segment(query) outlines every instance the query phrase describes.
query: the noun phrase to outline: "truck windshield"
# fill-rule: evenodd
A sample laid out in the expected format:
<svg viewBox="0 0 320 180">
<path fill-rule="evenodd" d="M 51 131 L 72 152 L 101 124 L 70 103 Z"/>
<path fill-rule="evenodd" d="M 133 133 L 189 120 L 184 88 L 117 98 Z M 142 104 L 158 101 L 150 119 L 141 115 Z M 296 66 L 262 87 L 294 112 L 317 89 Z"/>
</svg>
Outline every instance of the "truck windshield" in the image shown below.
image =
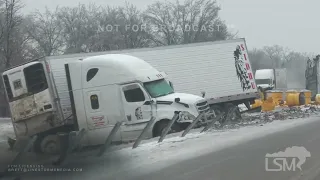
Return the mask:
<svg viewBox="0 0 320 180">
<path fill-rule="evenodd" d="M 258 84 L 270 84 L 271 83 L 271 79 L 255 79 L 257 85 Z"/>
<path fill-rule="evenodd" d="M 150 96 L 154 98 L 167 95 L 175 92 L 165 79 L 160 79 L 162 80 L 158 80 L 150 82 L 144 83 L 144 86 L 150 95 Z"/>
</svg>

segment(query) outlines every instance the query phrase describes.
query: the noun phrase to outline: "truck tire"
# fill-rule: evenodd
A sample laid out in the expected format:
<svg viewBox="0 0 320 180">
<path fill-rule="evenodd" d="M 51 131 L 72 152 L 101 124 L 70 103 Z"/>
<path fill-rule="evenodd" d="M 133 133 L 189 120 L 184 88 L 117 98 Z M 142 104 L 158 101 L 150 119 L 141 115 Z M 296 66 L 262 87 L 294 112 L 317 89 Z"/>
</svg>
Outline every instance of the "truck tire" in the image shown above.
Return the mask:
<svg viewBox="0 0 320 180">
<path fill-rule="evenodd" d="M 153 131 L 153 135 L 154 137 L 158 137 L 161 136 L 165 129 L 168 125 L 170 121 L 171 120 L 166 119 L 164 120 L 162 120 L 156 123 Z M 178 124 L 174 123 L 171 128 L 171 130 L 167 133 L 169 134 L 174 132 L 178 132 L 182 130 L 182 129 Z"/>
<path fill-rule="evenodd" d="M 219 115 L 222 113 L 224 113 L 224 110 L 222 106 L 220 105 L 212 105 L 211 108 L 215 113 L 217 117 Z M 220 126 L 221 125 L 224 123 L 225 119 L 225 115 L 219 119 Z"/>
<path fill-rule="evenodd" d="M 221 114 L 223 112 L 223 108 L 219 105 L 212 105 L 211 108 L 215 113 L 217 115 Z"/>
<path fill-rule="evenodd" d="M 162 120 L 158 122 L 157 122 L 154 128 L 155 128 L 154 131 L 154 137 L 158 137 L 161 136 L 162 133 L 165 129 L 169 123 L 169 120 Z"/>
<path fill-rule="evenodd" d="M 48 154 L 55 155 L 60 153 L 60 141 L 58 136 L 54 134 L 54 136 L 52 133 L 51 135 L 47 135 L 46 138 L 45 136 L 41 142 L 41 151 L 46 154 Z"/>
<path fill-rule="evenodd" d="M 34 152 L 37 153 L 46 154 L 55 155 L 60 153 L 60 142 L 58 136 L 54 134 L 48 134 L 50 135 L 45 135 L 39 136 L 39 138 L 35 141 L 34 146 Z"/>
<path fill-rule="evenodd" d="M 227 117 L 226 121 L 236 122 L 237 121 L 241 119 L 241 116 L 240 111 L 238 106 L 230 103 L 228 103 L 225 105 L 226 119 Z M 233 109 L 236 108 L 236 109 L 234 112 Z M 230 114 L 231 113 L 233 114 Z"/>
</svg>

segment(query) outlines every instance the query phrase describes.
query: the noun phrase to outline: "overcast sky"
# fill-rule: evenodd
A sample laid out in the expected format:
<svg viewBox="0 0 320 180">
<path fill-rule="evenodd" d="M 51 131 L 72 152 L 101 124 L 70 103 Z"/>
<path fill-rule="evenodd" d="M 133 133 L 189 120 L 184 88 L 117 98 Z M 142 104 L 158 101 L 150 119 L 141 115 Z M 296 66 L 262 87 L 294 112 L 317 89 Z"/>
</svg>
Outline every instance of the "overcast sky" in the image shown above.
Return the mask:
<svg viewBox="0 0 320 180">
<path fill-rule="evenodd" d="M 247 44 L 249 49 L 264 47 L 262 46 L 277 44 L 288 47 L 294 50 L 302 52 L 311 52 L 320 54 L 320 21 L 319 23 L 320 13 L 319 9 L 320 5 L 320 0 L 238 0 L 217 0 L 221 6 L 220 16 L 230 27 L 234 26 L 235 30 L 239 31 L 239 36 L 246 38 Z M 126 0 L 22 0 L 25 4 L 24 12 L 27 13 L 31 12 L 37 9 L 41 11 L 45 9 L 46 5 L 49 9 L 54 9 L 57 5 L 62 6 L 74 6 L 81 2 L 86 4 L 92 2 L 99 5 L 109 5 L 114 6 L 123 5 Z M 156 0 L 128 0 L 133 4 L 142 9 L 147 8 L 145 7 Z"/>
</svg>

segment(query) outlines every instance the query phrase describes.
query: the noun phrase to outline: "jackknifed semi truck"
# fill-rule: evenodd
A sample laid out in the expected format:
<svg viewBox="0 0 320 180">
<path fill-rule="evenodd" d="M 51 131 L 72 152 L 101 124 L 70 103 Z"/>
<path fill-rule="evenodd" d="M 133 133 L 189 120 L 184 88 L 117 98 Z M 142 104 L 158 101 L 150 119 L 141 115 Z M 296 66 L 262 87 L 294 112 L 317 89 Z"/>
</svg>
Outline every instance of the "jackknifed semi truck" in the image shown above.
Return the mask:
<svg viewBox="0 0 320 180">
<path fill-rule="evenodd" d="M 231 40 L 167 46 L 162 47 L 103 52 L 85 53 L 45 57 L 7 69 L 2 75 L 10 107 L 12 121 L 17 141 L 37 134 L 37 139 L 34 144 L 34 150 L 41 152 L 56 152 L 59 148 L 58 132 L 66 132 L 87 130 L 81 142 L 82 146 L 87 146 L 103 144 L 106 138 L 117 122 L 123 122 L 113 141 L 128 141 L 136 139 L 152 117 L 156 119 L 147 137 L 155 137 L 160 135 L 168 125 L 175 112 L 179 112 L 179 119 L 172 127 L 173 131 L 178 131 L 186 128 L 200 114 L 213 112 L 217 115 L 222 112 L 233 113 L 235 119 L 239 116 L 239 111 L 229 111 L 244 103 L 248 109 L 259 96 L 248 54 L 245 38 Z"/>
</svg>

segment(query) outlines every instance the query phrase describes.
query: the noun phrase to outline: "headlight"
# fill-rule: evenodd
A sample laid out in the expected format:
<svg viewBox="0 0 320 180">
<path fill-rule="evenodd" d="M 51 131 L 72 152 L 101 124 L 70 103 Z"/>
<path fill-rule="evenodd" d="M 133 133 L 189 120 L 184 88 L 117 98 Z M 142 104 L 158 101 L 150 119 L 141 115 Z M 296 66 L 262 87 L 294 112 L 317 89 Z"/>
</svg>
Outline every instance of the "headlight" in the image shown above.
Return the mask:
<svg viewBox="0 0 320 180">
<path fill-rule="evenodd" d="M 180 111 L 179 117 L 179 121 L 186 121 L 195 120 L 196 117 L 190 113 L 186 111 L 182 111 L 181 113 Z"/>
</svg>

